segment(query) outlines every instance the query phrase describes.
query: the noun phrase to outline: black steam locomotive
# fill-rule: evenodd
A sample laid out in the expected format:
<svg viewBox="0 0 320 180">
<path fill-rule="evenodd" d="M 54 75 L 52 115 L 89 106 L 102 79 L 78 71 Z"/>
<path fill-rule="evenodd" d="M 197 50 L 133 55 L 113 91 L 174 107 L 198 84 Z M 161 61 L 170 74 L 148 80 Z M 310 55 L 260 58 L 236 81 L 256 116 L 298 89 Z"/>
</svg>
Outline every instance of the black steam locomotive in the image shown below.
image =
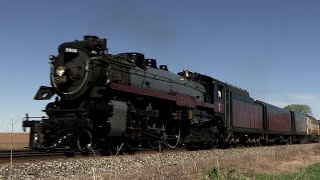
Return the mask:
<svg viewBox="0 0 320 180">
<path fill-rule="evenodd" d="M 207 148 L 218 145 L 235 145 L 239 143 L 255 145 L 262 143 L 277 143 L 300 142 L 308 138 L 305 130 L 293 125 L 303 122 L 304 115 L 279 108 L 260 101 L 254 101 L 247 91 L 223 82 L 208 76 L 186 70 L 177 74 L 170 72 L 165 64 L 158 67 L 155 59 L 146 59 L 142 53 L 122 53 L 114 55 L 107 53 L 107 41 L 94 36 L 85 36 L 83 40 L 63 43 L 58 47 L 58 56 L 50 56 L 51 74 L 50 72 L 51 87 L 41 86 L 35 97 L 36 100 L 47 100 L 55 96 L 55 101 L 48 104 L 45 109 L 47 116 L 38 121 L 27 116 L 23 123 L 23 127 L 30 127 L 30 147 L 35 149 L 56 150 L 79 150 L 85 153 L 94 147 L 101 149 L 114 149 L 123 145 L 126 150 L 134 151 L 142 147 L 156 148 L 161 147 L 173 148 L 184 145 L 188 148 Z"/>
</svg>

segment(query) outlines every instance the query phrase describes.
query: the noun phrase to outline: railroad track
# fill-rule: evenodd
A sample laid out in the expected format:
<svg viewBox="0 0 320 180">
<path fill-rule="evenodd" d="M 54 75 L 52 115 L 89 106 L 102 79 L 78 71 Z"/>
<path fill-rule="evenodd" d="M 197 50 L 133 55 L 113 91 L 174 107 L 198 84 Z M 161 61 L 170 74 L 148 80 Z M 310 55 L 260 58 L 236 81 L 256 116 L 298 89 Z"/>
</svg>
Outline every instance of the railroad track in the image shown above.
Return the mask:
<svg viewBox="0 0 320 180">
<path fill-rule="evenodd" d="M 11 158 L 15 162 L 35 161 L 40 160 L 57 159 L 61 159 L 73 157 L 78 158 L 87 158 L 85 157 L 91 158 L 95 156 L 107 156 L 111 155 L 107 153 L 102 153 L 98 150 L 95 150 L 95 153 L 91 152 L 86 154 L 83 154 L 77 151 L 76 152 L 66 151 L 60 151 L 52 152 L 29 150 L 16 150 L 12 151 L 12 156 L 10 150 L 0 150 L 0 163 L 6 163 L 10 162 Z M 142 149 L 133 153 L 134 154 L 146 154 L 159 153 L 158 151 L 150 149 Z M 126 155 L 131 156 L 132 153 L 129 153 L 123 150 L 116 155 L 120 155 L 118 156 Z M 164 152 L 178 151 L 182 151 L 181 150 L 180 148 L 177 149 L 164 149 Z"/>
<path fill-rule="evenodd" d="M 15 150 L 11 152 L 6 150 L 7 151 L 0 151 L 0 162 L 2 163 L 10 161 L 12 156 L 13 161 L 34 160 L 36 160 L 44 158 L 63 157 L 65 157 L 67 152 L 43 152 L 31 150 Z"/>
<path fill-rule="evenodd" d="M 76 159 L 79 158 L 91 158 L 98 157 L 109 156 L 112 154 L 105 153 L 106 152 L 103 153 L 98 150 L 85 154 L 79 153 L 81 152 L 61 151 L 52 152 L 29 150 L 25 149 L 23 150 L 16 150 L 12 151 L 12 161 L 15 163 L 26 162 L 45 161 L 49 160 L 70 159 L 70 157 L 72 157 Z M 122 149 L 118 154 L 113 154 L 111 155 L 114 156 L 132 156 L 132 154 L 152 154 L 159 153 L 159 151 L 151 149 L 143 149 L 143 148 L 133 153 L 127 152 L 128 151 Z M 0 150 L 0 164 L 5 163 L 10 163 L 11 159 L 11 151 L 9 150 Z M 190 151 L 184 148 L 176 148 L 174 149 L 164 148 L 163 151 L 165 153 Z M 247 146 L 236 146 L 238 147 L 234 149 L 240 149 L 247 148 Z M 211 150 L 218 149 L 226 149 L 224 148 L 212 147 L 214 148 L 210 148 Z M 232 147 L 230 148 L 225 148 L 228 149 L 233 149 Z"/>
<path fill-rule="evenodd" d="M 13 159 L 22 159 L 20 158 L 29 159 L 27 158 L 32 159 L 32 158 L 36 159 L 40 157 L 51 157 L 55 156 L 64 157 L 71 157 L 79 155 L 82 156 L 93 156 L 91 155 L 98 156 L 107 156 L 111 154 L 106 153 L 102 153 L 98 150 L 95 150 L 95 153 L 91 152 L 87 154 L 81 154 L 81 153 L 77 151 L 71 152 L 73 151 L 56 151 L 52 152 L 46 151 L 38 151 L 27 149 L 22 149 L 20 150 L 12 150 L 12 155 L 10 150 L 0 150 L 0 161 L 3 160 L 10 160 L 11 156 L 12 156 Z M 135 152 L 131 153 L 124 151 L 126 150 L 121 150 L 118 155 L 127 154 L 133 154 L 154 153 L 158 153 L 160 152 L 154 149 L 148 149 L 142 148 Z M 168 152 L 186 150 L 183 148 L 176 148 L 174 149 L 164 148 L 162 149 L 164 152 Z M 237 147 L 240 148 L 244 148 L 242 147 Z"/>
<path fill-rule="evenodd" d="M 83 157 L 105 156 L 111 155 L 107 153 L 102 153 L 98 150 L 95 150 L 95 153 L 91 152 L 87 154 L 81 154 L 81 153 L 77 151 L 73 152 L 69 151 L 58 151 L 52 152 L 42 151 L 38 151 L 27 149 L 23 149 L 21 150 L 16 150 L 12 151 L 12 155 L 10 150 L 0 150 L 0 163 L 5 163 L 11 161 L 11 155 L 14 162 L 20 161 L 28 161 L 45 160 L 50 159 L 76 157 L 76 158 Z M 159 153 L 159 151 L 152 149 L 145 149 L 143 148 L 133 153 L 126 152 L 125 150 L 121 150 L 118 155 L 122 155 L 141 154 L 146 154 Z M 177 148 L 173 149 L 165 148 L 164 147 L 163 152 L 171 152 L 188 151 L 184 148 Z M 240 146 L 235 149 L 243 148 L 247 147 L 245 146 Z M 222 149 L 220 148 L 215 147 L 211 149 Z"/>
</svg>

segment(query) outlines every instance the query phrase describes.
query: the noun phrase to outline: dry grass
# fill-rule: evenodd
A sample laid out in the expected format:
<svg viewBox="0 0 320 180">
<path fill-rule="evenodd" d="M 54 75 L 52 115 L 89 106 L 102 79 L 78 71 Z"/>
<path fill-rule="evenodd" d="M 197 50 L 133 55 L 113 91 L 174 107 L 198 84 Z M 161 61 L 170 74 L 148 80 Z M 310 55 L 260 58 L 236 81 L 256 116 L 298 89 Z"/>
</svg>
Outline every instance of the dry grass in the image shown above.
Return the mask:
<svg viewBox="0 0 320 180">
<path fill-rule="evenodd" d="M 260 173 L 274 174 L 286 172 L 295 172 L 302 168 L 304 168 L 309 165 L 314 164 L 320 162 L 320 144 L 316 144 L 312 149 L 306 149 L 302 147 L 298 150 L 293 150 L 275 151 L 273 154 L 264 156 L 243 156 L 235 157 L 224 159 L 217 159 L 221 162 L 218 166 L 222 174 L 226 175 L 230 171 L 230 167 L 236 168 L 236 175 L 239 177 L 243 176 L 250 177 L 250 176 L 254 178 L 255 174 Z M 217 162 L 213 166 L 217 167 Z"/>
<path fill-rule="evenodd" d="M 270 174 L 286 172 L 295 172 L 309 165 L 320 162 L 320 144 L 319 144 L 310 149 L 305 149 L 302 147 L 297 150 L 293 150 L 275 151 L 269 155 L 263 156 L 238 155 L 233 157 L 225 158 L 220 157 L 203 160 L 185 164 L 173 164 L 169 166 L 160 166 L 162 165 L 144 167 L 140 169 L 134 169 L 127 177 L 116 172 L 111 172 L 100 176 L 96 179 L 104 179 L 108 180 L 115 179 L 160 179 L 200 179 L 210 179 L 203 174 L 214 167 L 216 167 L 223 178 L 228 177 L 227 179 L 240 179 L 243 177 L 255 179 L 255 175 L 258 173 L 270 173 Z"/>
<path fill-rule="evenodd" d="M 29 133 L 0 133 L 0 150 L 10 150 L 11 148 L 14 149 L 22 149 L 28 146 L 29 140 Z M 11 137 L 12 139 L 12 144 L 11 141 Z"/>
</svg>

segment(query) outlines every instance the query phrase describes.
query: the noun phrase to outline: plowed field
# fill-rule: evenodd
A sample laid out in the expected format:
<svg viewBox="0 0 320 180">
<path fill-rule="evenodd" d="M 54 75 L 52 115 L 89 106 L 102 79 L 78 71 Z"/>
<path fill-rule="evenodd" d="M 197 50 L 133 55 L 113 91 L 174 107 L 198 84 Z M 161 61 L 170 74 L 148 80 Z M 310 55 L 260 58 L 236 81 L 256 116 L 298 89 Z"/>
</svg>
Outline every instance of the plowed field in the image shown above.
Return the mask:
<svg viewBox="0 0 320 180">
<path fill-rule="evenodd" d="M 13 149 L 23 149 L 23 148 L 28 146 L 29 140 L 29 133 L 0 133 L 0 150 L 8 150 L 12 148 Z"/>
</svg>

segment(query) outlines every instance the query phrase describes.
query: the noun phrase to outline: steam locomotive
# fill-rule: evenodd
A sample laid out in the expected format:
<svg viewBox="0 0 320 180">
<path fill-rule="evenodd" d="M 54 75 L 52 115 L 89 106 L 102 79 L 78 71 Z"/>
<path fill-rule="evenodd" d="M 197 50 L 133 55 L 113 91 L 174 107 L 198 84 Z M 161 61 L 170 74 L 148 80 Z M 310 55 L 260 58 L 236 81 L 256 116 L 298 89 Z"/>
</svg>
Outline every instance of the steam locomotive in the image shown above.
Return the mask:
<svg viewBox="0 0 320 180">
<path fill-rule="evenodd" d="M 315 140 L 319 133 L 319 123 L 313 134 L 307 134 L 306 115 L 300 113 L 288 111 L 264 102 L 252 99 L 247 91 L 216 79 L 196 72 L 185 70 L 176 74 L 169 71 L 165 64 L 158 67 L 155 59 L 146 59 L 143 54 L 134 52 L 124 53 L 113 55 L 108 53 L 107 40 L 92 36 L 84 36 L 83 40 L 63 43 L 58 48 L 58 56 L 49 56 L 51 69 L 50 77 L 51 87 L 41 86 L 33 99 L 40 100 L 48 100 L 55 96 L 55 101 L 49 103 L 44 110 L 47 116 L 40 119 L 27 116 L 23 122 L 23 128 L 30 127 L 30 148 L 44 150 L 78 150 L 82 152 L 87 152 L 94 148 L 105 149 L 113 149 L 121 147 L 129 151 L 135 151 L 142 147 L 154 148 L 163 147 L 174 148 L 178 146 L 184 146 L 189 149 L 196 148 L 209 148 L 213 146 L 244 144 L 252 145 L 300 142 Z"/>
</svg>

